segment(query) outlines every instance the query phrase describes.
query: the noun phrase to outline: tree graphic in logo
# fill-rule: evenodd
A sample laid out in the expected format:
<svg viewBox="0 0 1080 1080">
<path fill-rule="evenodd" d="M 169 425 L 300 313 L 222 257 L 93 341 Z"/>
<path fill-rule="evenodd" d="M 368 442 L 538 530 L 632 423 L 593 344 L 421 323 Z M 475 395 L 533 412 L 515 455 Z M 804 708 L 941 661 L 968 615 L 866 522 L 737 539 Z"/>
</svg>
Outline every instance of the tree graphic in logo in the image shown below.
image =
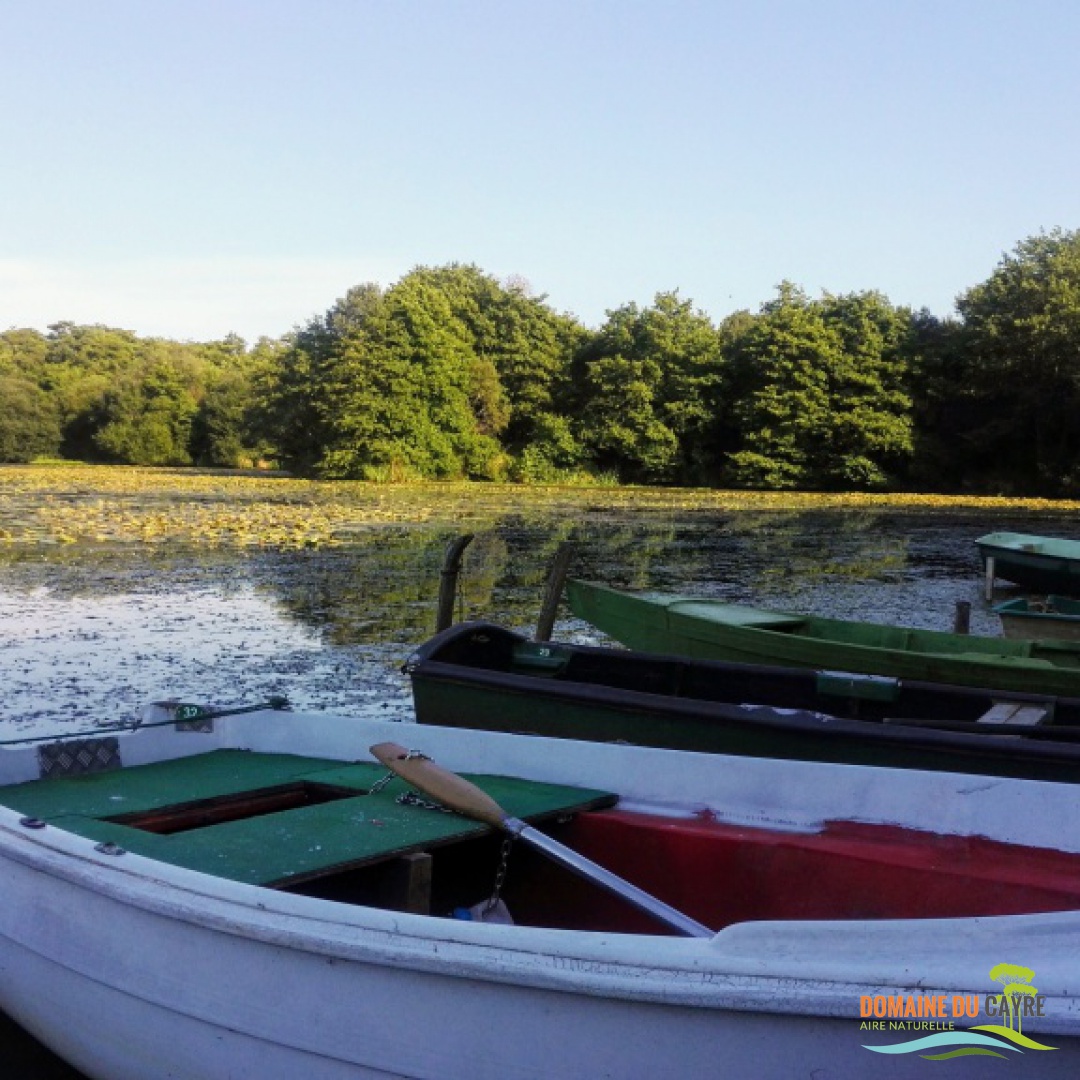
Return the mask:
<svg viewBox="0 0 1080 1080">
<path fill-rule="evenodd" d="M 997 1001 L 1008 1009 L 1006 1016 L 1009 1029 L 1014 1029 L 1018 1032 L 1022 1031 L 1022 1001 L 1026 998 L 1035 998 L 1039 992 L 1030 983 L 1034 976 L 1034 970 L 1018 965 L 1002 963 L 992 968 L 989 974 L 992 981 L 1003 983 L 1003 990 Z"/>
</svg>

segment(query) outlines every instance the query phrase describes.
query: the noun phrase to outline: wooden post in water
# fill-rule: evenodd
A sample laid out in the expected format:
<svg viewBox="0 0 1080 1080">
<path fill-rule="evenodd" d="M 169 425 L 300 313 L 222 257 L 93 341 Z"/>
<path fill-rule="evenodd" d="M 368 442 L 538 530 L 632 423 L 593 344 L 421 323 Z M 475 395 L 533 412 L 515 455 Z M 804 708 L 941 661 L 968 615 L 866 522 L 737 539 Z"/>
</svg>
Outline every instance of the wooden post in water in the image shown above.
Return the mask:
<svg viewBox="0 0 1080 1080">
<path fill-rule="evenodd" d="M 986 560 L 985 571 L 985 598 L 988 603 L 993 599 L 993 589 L 995 574 L 995 560 L 993 556 L 988 556 Z"/>
<path fill-rule="evenodd" d="M 461 560 L 464 550 L 474 538 L 474 534 L 465 534 L 451 542 L 447 548 L 441 573 L 436 624 L 436 633 L 440 632 L 450 627 L 454 620 L 454 603 L 457 593 L 457 584 L 461 566 Z"/>
<path fill-rule="evenodd" d="M 550 640 L 569 567 L 574 551 L 573 542 L 567 541 L 559 544 L 546 586 L 535 635 L 535 641 L 546 641 Z"/>
<path fill-rule="evenodd" d="M 956 602 L 956 606 L 954 622 L 954 633 L 964 635 L 970 633 L 971 602 L 961 600 Z"/>
</svg>

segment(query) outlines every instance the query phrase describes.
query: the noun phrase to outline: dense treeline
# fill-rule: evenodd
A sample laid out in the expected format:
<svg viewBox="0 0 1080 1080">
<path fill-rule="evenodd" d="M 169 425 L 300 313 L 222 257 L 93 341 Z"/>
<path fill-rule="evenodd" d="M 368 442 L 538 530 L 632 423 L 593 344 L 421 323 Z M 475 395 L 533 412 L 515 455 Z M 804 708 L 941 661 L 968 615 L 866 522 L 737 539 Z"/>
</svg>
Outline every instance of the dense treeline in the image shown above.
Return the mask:
<svg viewBox="0 0 1080 1080">
<path fill-rule="evenodd" d="M 466 478 L 553 483 L 599 478 L 638 483 L 835 490 L 896 489 L 1061 496 L 1080 493 L 1080 231 L 1054 231 L 1029 238 L 1004 257 L 988 279 L 960 296 L 952 319 L 893 305 L 877 291 L 812 298 L 788 282 L 756 312 L 738 311 L 717 324 L 676 293 L 659 293 L 650 307 L 620 306 L 595 330 L 555 310 L 517 281 L 502 282 L 469 264 L 417 269 L 386 289 L 369 283 L 353 289 L 320 317 L 278 340 L 185 343 L 139 337 L 124 330 L 59 323 L 42 332 L 15 328 L 0 335 L 0 461 L 25 461 L 42 456 L 149 465 L 243 466 L 271 462 L 310 476 L 383 480 Z"/>
</svg>

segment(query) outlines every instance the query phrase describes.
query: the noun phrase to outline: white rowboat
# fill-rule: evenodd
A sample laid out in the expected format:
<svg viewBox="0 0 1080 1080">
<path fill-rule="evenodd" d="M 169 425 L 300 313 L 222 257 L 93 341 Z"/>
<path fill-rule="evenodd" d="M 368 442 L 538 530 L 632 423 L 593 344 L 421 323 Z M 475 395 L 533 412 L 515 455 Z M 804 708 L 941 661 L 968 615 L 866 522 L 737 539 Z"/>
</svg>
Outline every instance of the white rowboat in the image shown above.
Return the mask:
<svg viewBox="0 0 1080 1080">
<path fill-rule="evenodd" d="M 260 712 L 214 719 L 211 732 L 171 723 L 101 740 L 123 768 L 40 780 L 42 754 L 28 746 L 0 753 L 0 1008 L 93 1080 L 357 1080 L 369 1077 L 478 1080 L 851 1077 L 986 1076 L 986 1062 L 968 1057 L 936 1065 L 920 1057 L 966 1046 L 1009 1058 L 1032 1077 L 1074 1077 L 1080 1067 L 1080 840 L 1075 785 L 943 773 L 743 758 L 321 716 Z M 401 806 L 368 782 L 343 795 L 360 770 L 382 776 L 369 748 L 385 741 L 405 744 L 499 792 L 515 790 L 505 776 L 560 787 L 545 805 L 581 803 L 572 820 L 540 826 L 626 877 L 640 870 L 639 885 L 718 931 L 712 938 L 682 938 L 594 894 L 585 878 L 566 883 L 543 857 L 511 852 L 503 895 L 518 925 L 446 917 L 437 907 L 441 873 L 454 886 L 470 872 L 486 890 L 499 865 L 499 838 L 424 806 Z M 973 1030 L 1007 1026 L 987 1005 L 1002 964 L 1031 972 L 1024 994 L 1038 1005 L 1014 1036 Z M 273 810 L 233 808 L 242 773 L 248 768 L 301 779 L 243 791 L 252 797 L 299 787 L 331 800 Z M 959 999 L 978 1002 L 980 1017 L 906 1019 L 895 1029 L 873 1011 Z M 397 907 L 434 904 L 431 915 L 374 905 L 373 872 L 388 896 L 405 875 Z M 770 900 L 763 887 L 769 868 L 790 856 L 781 873 L 788 896 Z M 865 917 L 829 907 L 865 886 Z M 192 779 L 204 786 L 162 808 L 163 789 Z M 886 886 L 855 874 L 854 865 L 879 864 Z M 424 895 L 424 849 L 435 859 L 430 898 Z M 1035 874 L 1048 900 L 1023 900 Z M 308 828 L 333 812 L 340 816 L 333 832 Z M 178 801 L 190 819 L 181 827 L 169 816 Z M 438 842 L 417 841 L 412 829 L 440 832 Z M 384 835 L 389 844 L 384 863 L 370 853 Z M 849 876 L 840 888 L 828 876 L 837 868 Z M 891 1048 L 934 1039 L 923 1051 Z M 949 880 L 937 898 L 924 883 Z M 897 899 L 910 878 L 915 899 Z M 890 918 L 890 903 L 911 909 Z"/>
</svg>

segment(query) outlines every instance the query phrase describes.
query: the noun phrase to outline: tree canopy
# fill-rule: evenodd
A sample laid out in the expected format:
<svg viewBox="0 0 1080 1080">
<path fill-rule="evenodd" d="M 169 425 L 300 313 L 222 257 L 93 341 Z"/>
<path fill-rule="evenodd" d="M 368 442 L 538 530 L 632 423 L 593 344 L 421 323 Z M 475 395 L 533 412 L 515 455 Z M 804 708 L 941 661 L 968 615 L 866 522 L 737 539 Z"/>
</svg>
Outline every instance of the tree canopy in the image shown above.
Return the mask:
<svg viewBox="0 0 1080 1080">
<path fill-rule="evenodd" d="M 731 405 L 727 478 L 732 485 L 767 488 L 867 489 L 889 487 L 904 470 L 912 449 L 911 399 L 906 390 L 906 366 L 900 349 L 908 332 L 909 313 L 892 307 L 881 294 L 867 293 L 811 299 L 798 287 L 785 282 L 756 319 L 746 321 L 729 345 L 728 395 Z"/>
<path fill-rule="evenodd" d="M 1005 256 L 987 281 L 965 292 L 956 303 L 963 322 L 962 350 L 968 370 L 964 372 L 981 407 L 964 435 L 987 468 L 996 459 L 1001 484 L 1043 494 L 1080 492 L 1080 428 L 1075 421 L 1080 400 L 1080 232 L 1055 231 L 1030 237 Z"/>
<path fill-rule="evenodd" d="M 1055 230 L 1026 238 L 985 279 L 959 296 L 955 317 L 897 307 L 875 290 L 813 297 L 787 281 L 756 311 L 736 311 L 717 324 L 675 290 L 612 309 L 595 330 L 554 309 L 521 279 L 501 280 L 468 263 L 416 268 L 388 287 L 370 283 L 353 287 L 323 314 L 278 339 L 176 342 L 104 326 L 57 322 L 44 331 L 15 327 L 0 334 L 0 461 L 23 461 L 46 455 L 150 465 L 246 466 L 269 462 L 316 477 L 379 480 L 472 478 L 552 483 L 613 478 L 621 482 L 771 488 L 884 490 L 916 485 L 930 490 L 1075 496 L 1080 489 L 1080 429 L 1072 422 L 1080 401 L 1080 233 Z"/>
</svg>

